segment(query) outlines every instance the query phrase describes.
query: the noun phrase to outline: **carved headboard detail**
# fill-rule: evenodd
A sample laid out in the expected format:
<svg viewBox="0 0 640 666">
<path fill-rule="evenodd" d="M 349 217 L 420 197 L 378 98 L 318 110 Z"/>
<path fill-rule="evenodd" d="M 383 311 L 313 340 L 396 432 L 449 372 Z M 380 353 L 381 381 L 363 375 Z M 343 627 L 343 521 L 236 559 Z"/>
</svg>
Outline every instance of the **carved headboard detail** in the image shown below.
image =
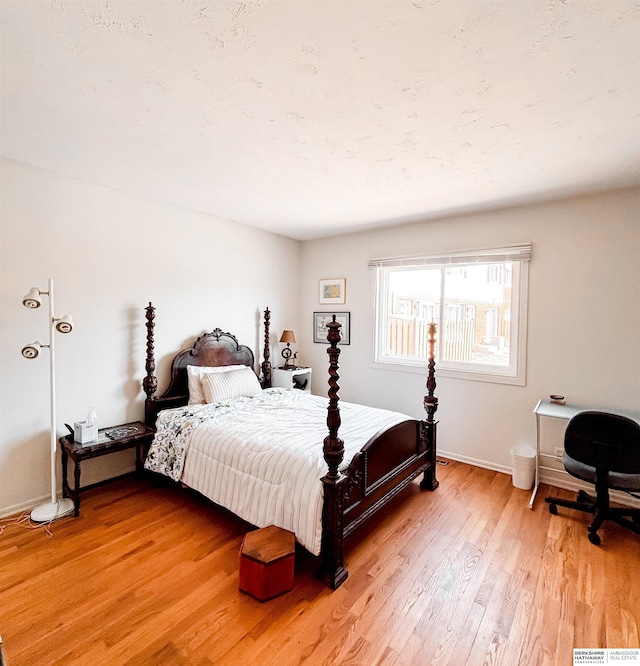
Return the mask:
<svg viewBox="0 0 640 666">
<path fill-rule="evenodd" d="M 148 425 L 154 426 L 159 411 L 188 404 L 188 383 L 186 367 L 190 365 L 214 367 L 219 366 L 244 364 L 255 370 L 255 360 L 253 352 L 249 347 L 239 344 L 235 336 L 218 328 L 197 338 L 192 347 L 179 352 L 172 361 L 169 387 L 161 396 L 156 396 L 157 382 L 155 375 L 154 341 L 155 309 L 150 302 L 146 309 L 147 329 L 147 351 L 146 368 L 147 374 L 143 381 L 143 387 L 147 396 L 145 404 L 145 420 Z M 267 358 L 262 364 L 264 373 L 270 375 L 270 365 Z M 267 309 L 265 315 L 265 325 L 268 326 Z"/>
</svg>

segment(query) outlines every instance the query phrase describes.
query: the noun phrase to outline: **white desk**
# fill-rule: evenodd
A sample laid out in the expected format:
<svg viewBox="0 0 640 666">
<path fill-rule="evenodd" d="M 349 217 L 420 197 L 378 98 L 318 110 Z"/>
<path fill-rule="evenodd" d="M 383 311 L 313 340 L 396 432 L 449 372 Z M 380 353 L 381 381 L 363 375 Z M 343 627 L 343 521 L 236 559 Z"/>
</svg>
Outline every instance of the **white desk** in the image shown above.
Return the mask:
<svg viewBox="0 0 640 666">
<path fill-rule="evenodd" d="M 533 510 L 533 507 L 539 484 L 540 457 L 541 449 L 541 434 L 540 421 L 541 417 L 547 417 L 568 420 L 584 409 L 579 408 L 564 404 L 551 403 L 549 399 L 540 399 L 533 411 L 536 418 L 536 444 L 535 477 L 534 486 L 529 503 L 529 508 Z"/>
<path fill-rule="evenodd" d="M 546 417 L 568 420 L 578 413 L 584 411 L 592 410 L 603 411 L 596 408 L 584 407 L 580 408 L 575 406 L 565 404 L 563 405 L 552 403 L 548 399 L 540 399 L 533 411 L 536 418 L 536 452 L 535 475 L 534 487 L 532 493 L 529 503 L 529 508 L 532 509 L 537 492 L 539 484 L 540 457 L 541 453 L 540 421 L 541 417 Z M 640 418 L 638 415 L 621 412 L 615 412 L 631 418 L 640 423 Z"/>
</svg>

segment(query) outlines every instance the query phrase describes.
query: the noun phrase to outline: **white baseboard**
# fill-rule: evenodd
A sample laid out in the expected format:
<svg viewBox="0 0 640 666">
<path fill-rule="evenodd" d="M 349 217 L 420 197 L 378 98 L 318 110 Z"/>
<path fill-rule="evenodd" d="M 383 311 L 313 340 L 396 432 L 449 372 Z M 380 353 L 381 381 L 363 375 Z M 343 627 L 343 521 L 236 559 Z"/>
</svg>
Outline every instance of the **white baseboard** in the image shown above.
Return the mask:
<svg viewBox="0 0 640 666">
<path fill-rule="evenodd" d="M 540 482 L 555 487 L 577 492 L 581 489 L 593 493 L 593 486 L 579 481 L 562 470 L 543 468 L 540 472 Z M 512 474 L 511 468 L 486 461 L 445 451 L 438 450 L 437 456 L 443 458 L 510 475 Z M 7 507 L 0 512 L 0 519 L 18 514 L 31 509 L 41 503 L 49 500 L 51 496 L 47 495 L 23 503 Z M 626 493 L 613 490 L 610 495 L 611 500 L 622 505 L 640 508 L 640 499 L 634 498 Z M 58 497 L 63 496 L 59 492 Z"/>
<path fill-rule="evenodd" d="M 2 519 L 10 516 L 14 516 L 26 512 L 30 512 L 35 507 L 45 502 L 51 501 L 51 493 L 34 499 L 28 500 L 22 503 L 3 508 L 0 512 L 0 519 Z M 62 491 L 57 494 L 58 499 L 62 498 Z"/>
<path fill-rule="evenodd" d="M 571 476 L 562 469 L 555 469 L 548 467 L 540 467 L 540 482 L 551 486 L 576 492 L 583 490 L 593 495 L 594 487 Z M 509 467 L 445 451 L 438 450 L 437 456 L 472 465 L 478 467 L 511 475 L 513 470 Z M 640 509 L 640 500 L 633 497 L 625 492 L 612 490 L 610 494 L 611 501 L 615 503 Z"/>
<path fill-rule="evenodd" d="M 545 469 L 540 472 L 540 482 L 545 483 L 551 486 L 577 492 L 581 490 L 594 495 L 594 486 L 583 482 L 569 475 L 565 472 L 560 470 Z M 610 500 L 614 503 L 635 508 L 640 508 L 640 500 L 622 491 L 612 490 L 610 493 Z"/>
<path fill-rule="evenodd" d="M 482 460 L 456 454 L 438 449 L 437 452 L 437 457 L 440 457 L 472 465 L 478 467 L 511 475 L 512 471 L 510 467 L 499 465 Z"/>
</svg>

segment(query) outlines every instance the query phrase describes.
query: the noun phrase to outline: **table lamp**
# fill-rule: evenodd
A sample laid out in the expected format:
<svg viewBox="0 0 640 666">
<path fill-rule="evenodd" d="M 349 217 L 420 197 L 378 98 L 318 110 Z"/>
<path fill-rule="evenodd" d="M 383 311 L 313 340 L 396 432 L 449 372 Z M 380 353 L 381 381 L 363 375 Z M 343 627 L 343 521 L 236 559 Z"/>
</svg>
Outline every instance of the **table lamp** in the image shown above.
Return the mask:
<svg viewBox="0 0 640 666">
<path fill-rule="evenodd" d="M 286 343 L 287 346 L 283 349 L 281 353 L 285 361 L 284 368 L 294 368 L 295 364 L 291 362 L 291 357 L 296 358 L 297 354 L 293 352 L 290 346 L 291 344 L 296 342 L 295 336 L 293 330 L 284 330 L 281 337 L 279 341 L 281 343 Z"/>
</svg>

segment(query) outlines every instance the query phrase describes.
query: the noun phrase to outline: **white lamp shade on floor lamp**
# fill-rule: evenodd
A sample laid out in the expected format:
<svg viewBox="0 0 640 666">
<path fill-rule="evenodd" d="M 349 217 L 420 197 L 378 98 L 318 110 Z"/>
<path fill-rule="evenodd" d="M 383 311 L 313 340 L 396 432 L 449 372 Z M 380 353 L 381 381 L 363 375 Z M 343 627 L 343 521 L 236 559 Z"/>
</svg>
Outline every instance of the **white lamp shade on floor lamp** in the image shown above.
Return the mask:
<svg viewBox="0 0 640 666">
<path fill-rule="evenodd" d="M 35 522 L 45 523 L 50 522 L 71 514 L 74 510 L 74 502 L 69 498 L 58 499 L 57 494 L 56 461 L 57 445 L 56 422 L 55 362 L 55 332 L 68 333 L 73 330 L 73 321 L 69 315 L 65 315 L 61 318 L 54 318 L 54 307 L 53 281 L 50 277 L 48 281 L 48 291 L 41 291 L 34 286 L 23 299 L 23 305 L 29 309 L 39 308 L 42 304 L 42 296 L 47 294 L 49 302 L 49 345 L 37 341 L 24 346 L 22 350 L 22 356 L 28 359 L 33 359 L 38 357 L 42 349 L 48 348 L 50 360 L 50 454 L 51 475 L 51 499 L 33 509 L 31 519 Z"/>
</svg>

